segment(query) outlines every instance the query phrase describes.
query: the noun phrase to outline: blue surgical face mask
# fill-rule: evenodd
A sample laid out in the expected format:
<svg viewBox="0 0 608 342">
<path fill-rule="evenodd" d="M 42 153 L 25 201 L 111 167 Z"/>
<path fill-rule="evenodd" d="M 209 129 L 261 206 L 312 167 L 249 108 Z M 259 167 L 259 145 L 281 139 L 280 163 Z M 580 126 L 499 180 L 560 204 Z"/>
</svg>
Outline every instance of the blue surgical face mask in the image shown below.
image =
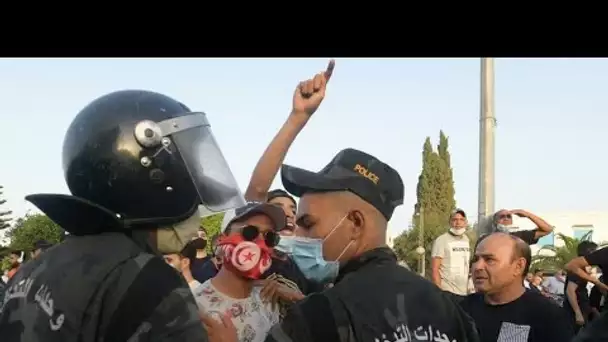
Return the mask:
<svg viewBox="0 0 608 342">
<path fill-rule="evenodd" d="M 323 256 L 323 244 L 342 223 L 346 217 L 346 214 L 323 239 L 292 236 L 282 236 L 278 244 L 275 249 L 288 254 L 296 264 L 307 279 L 320 284 L 326 284 L 332 282 L 337 278 L 339 270 L 339 260 L 348 249 L 354 241 L 351 240 L 342 251 L 336 260 L 332 261 L 326 261 Z"/>
</svg>

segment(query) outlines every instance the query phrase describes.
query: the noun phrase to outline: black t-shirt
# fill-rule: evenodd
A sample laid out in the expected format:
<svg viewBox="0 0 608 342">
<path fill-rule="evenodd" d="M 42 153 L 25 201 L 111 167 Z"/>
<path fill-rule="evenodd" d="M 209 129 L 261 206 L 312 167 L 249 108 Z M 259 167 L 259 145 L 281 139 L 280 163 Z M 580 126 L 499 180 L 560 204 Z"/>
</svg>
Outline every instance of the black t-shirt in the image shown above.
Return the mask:
<svg viewBox="0 0 608 342">
<path fill-rule="evenodd" d="M 584 257 L 589 265 L 601 267 L 603 273 L 608 273 L 608 247 L 605 248 L 603 248 L 599 249 L 592 253 Z"/>
<path fill-rule="evenodd" d="M 511 235 L 519 237 L 521 239 L 529 245 L 533 245 L 537 243 L 538 239 L 537 240 L 536 235 L 537 229 L 532 229 L 534 230 L 525 230 L 513 232 L 510 233 Z"/>
<path fill-rule="evenodd" d="M 210 257 L 206 261 L 198 263 L 191 268 L 191 272 L 194 279 L 201 283 L 203 283 L 208 280 L 214 277 L 219 271 L 219 269 Z"/>
<path fill-rule="evenodd" d="M 603 295 L 600 291 L 597 285 L 591 289 L 589 297 L 589 301 L 591 306 L 599 311 L 604 311 L 604 307 L 606 307 L 601 303 L 602 301 Z"/>
<path fill-rule="evenodd" d="M 577 297 L 577 302 L 584 317 L 587 318 L 587 317 L 591 310 L 589 295 L 587 289 L 587 281 L 581 278 L 574 273 L 568 272 L 567 274 L 566 281 L 564 284 L 564 292 L 565 298 L 564 302 L 563 307 L 570 315 L 574 316 L 574 312 L 572 308 L 568 299 L 567 287 L 569 282 L 571 282 L 577 285 L 577 288 L 575 292 Z"/>
<path fill-rule="evenodd" d="M 484 296 L 479 293 L 471 294 L 460 302 L 461 306 L 474 320 L 482 342 L 496 342 L 497 340 L 529 342 L 570 342 L 574 334 L 573 325 L 562 308 L 540 294 L 530 291 L 525 291 L 519 298 L 509 303 L 500 305 L 489 305 L 484 300 Z"/>
<path fill-rule="evenodd" d="M 192 260 L 191 261 L 190 266 L 190 270 L 195 280 L 196 280 L 200 282 L 202 281 L 198 279 L 201 277 L 201 271 L 205 266 L 205 264 L 211 260 L 211 256 L 206 256 L 202 258 L 196 258 Z"/>
</svg>

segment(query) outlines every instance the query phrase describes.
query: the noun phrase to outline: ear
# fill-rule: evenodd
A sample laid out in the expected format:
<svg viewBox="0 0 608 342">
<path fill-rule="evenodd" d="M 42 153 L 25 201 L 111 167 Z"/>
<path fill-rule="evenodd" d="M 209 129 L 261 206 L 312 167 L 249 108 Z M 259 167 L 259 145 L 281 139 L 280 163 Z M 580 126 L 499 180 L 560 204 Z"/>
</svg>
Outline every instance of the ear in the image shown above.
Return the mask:
<svg viewBox="0 0 608 342">
<path fill-rule="evenodd" d="M 352 224 L 351 240 L 356 240 L 360 238 L 360 237 L 363 233 L 363 228 L 365 225 L 365 217 L 362 212 L 357 210 L 353 210 L 347 215 L 348 219 Z"/>
<path fill-rule="evenodd" d="M 524 270 L 526 267 L 526 259 L 522 257 L 515 259 L 515 271 L 517 275 L 518 276 L 523 274 L 525 278 Z"/>
<path fill-rule="evenodd" d="M 185 258 L 181 258 L 180 263 L 181 261 L 181 266 L 184 268 L 189 268 L 190 266 L 190 260 L 191 259 L 183 257 Z"/>
</svg>

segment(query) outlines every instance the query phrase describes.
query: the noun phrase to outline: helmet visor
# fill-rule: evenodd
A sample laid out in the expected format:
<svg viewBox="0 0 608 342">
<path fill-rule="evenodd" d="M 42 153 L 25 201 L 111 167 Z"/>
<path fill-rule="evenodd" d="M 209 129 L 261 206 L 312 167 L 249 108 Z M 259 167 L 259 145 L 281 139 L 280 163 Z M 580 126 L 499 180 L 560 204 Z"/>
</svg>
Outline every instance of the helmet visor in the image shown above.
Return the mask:
<svg viewBox="0 0 608 342">
<path fill-rule="evenodd" d="M 203 113 L 193 113 L 185 117 L 181 117 L 185 120 L 203 122 L 204 124 L 197 125 L 187 124 L 184 130 L 174 130 L 170 136 L 180 153 L 201 200 L 201 204 L 212 212 L 220 212 L 245 205 L 244 198 L 232 173 L 214 137 Z"/>
</svg>

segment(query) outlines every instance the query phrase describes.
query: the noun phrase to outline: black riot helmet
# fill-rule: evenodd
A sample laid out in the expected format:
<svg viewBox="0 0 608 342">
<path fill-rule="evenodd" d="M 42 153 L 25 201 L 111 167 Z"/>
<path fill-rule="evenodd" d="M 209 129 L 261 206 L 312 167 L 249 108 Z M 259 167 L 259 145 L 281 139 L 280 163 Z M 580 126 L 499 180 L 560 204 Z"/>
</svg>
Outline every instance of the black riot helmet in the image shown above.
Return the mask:
<svg viewBox="0 0 608 342">
<path fill-rule="evenodd" d="M 72 202 L 76 199 L 80 204 L 71 207 L 77 211 L 85 210 L 86 216 L 67 225 L 90 224 L 90 207 L 103 211 L 117 221 L 122 230 L 181 222 L 193 214 L 201 203 L 209 212 L 218 212 L 240 206 L 244 201 L 234 177 L 211 132 L 209 123 L 204 113 L 194 112 L 181 103 L 167 96 L 149 91 L 126 90 L 111 93 L 97 99 L 82 109 L 71 124 L 66 134 L 63 147 L 63 165 L 66 182 L 73 196 L 50 195 L 32 195 L 27 198 L 58 223 L 69 216 L 79 215 L 74 213 L 66 213 L 65 204 L 58 209 L 55 200 L 59 197 Z"/>
</svg>

